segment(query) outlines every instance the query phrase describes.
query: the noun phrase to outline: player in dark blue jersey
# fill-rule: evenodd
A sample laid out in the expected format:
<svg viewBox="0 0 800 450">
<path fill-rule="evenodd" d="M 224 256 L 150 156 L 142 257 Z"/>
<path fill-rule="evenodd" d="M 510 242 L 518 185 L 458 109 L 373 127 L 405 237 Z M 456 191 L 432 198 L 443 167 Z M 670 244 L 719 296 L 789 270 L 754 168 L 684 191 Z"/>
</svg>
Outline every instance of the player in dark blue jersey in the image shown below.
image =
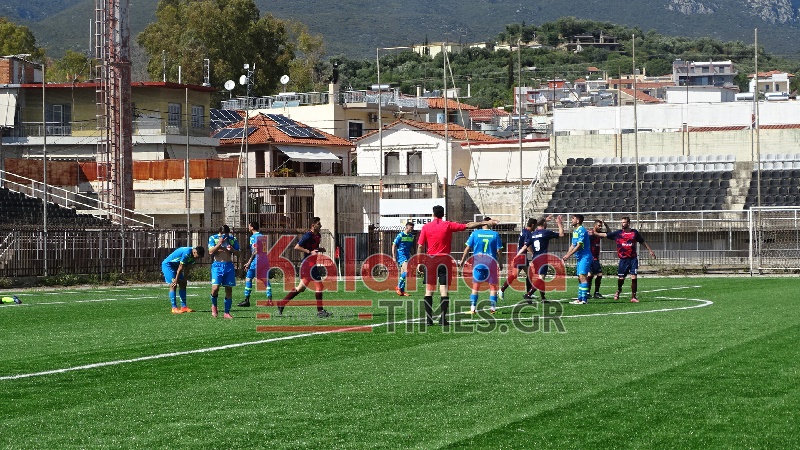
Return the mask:
<svg viewBox="0 0 800 450">
<path fill-rule="evenodd" d="M 531 253 L 524 248 L 535 228 L 536 224 L 536 219 L 530 217 L 519 236 L 517 253 L 513 261 L 514 267 L 508 267 L 508 279 L 504 283 L 499 292 L 499 300 L 503 299 L 505 290 L 518 278 L 523 274 L 527 274 L 528 266 L 532 258 Z M 533 286 L 527 275 L 525 279 L 526 287 L 526 291 L 522 298 L 529 298 L 532 292 Z"/>
<path fill-rule="evenodd" d="M 555 218 L 558 228 L 558 233 L 547 229 L 547 222 L 552 219 L 552 215 L 537 220 L 536 229 L 530 234 L 528 242 L 525 243 L 524 250 L 532 252 L 532 260 L 535 260 L 538 256 L 547 254 L 549 249 L 549 240 L 559 238 L 565 235 L 563 227 L 563 217 L 559 215 Z M 548 266 L 544 265 L 539 268 L 538 275 L 539 279 L 544 280 L 548 270 Z M 531 303 L 536 289 L 533 285 L 530 292 L 522 297 Z M 546 301 L 545 292 L 540 290 L 541 301 Z"/>
<path fill-rule="evenodd" d="M 392 245 L 392 254 L 400 270 L 400 274 L 396 291 L 399 296 L 408 296 L 405 290 L 408 262 L 410 258 L 414 243 L 413 222 L 407 222 L 404 230 L 399 233 L 395 238 Z"/>
<path fill-rule="evenodd" d="M 610 230 L 603 220 L 597 219 L 594 223 L 594 227 L 589 232 L 591 239 L 591 251 L 593 258 L 593 260 L 588 277 L 588 283 L 591 291 L 592 282 L 594 278 L 594 293 L 593 298 L 598 299 L 604 298 L 604 296 L 599 292 L 603 274 L 602 266 L 600 262 L 601 243 L 602 237 L 597 233 L 608 233 Z"/>
<path fill-rule="evenodd" d="M 473 276 L 470 313 L 475 315 L 480 284 L 488 281 L 490 292 L 490 311 L 492 315 L 496 313 L 497 294 L 499 281 L 499 273 L 502 268 L 498 258 L 503 247 L 501 239 L 498 233 L 490 229 L 490 225 L 485 225 L 480 229 L 473 231 L 466 242 L 464 251 L 459 265 L 463 267 L 470 250 L 473 250 Z M 491 217 L 484 217 L 484 221 L 491 221 Z"/>
<path fill-rule="evenodd" d="M 322 225 L 320 217 L 312 217 L 311 222 L 311 229 L 302 236 L 294 248 L 303 253 L 303 260 L 301 264 L 301 275 L 304 271 L 303 266 L 310 267 L 310 276 L 312 281 L 322 281 L 323 274 L 320 267 L 316 265 L 317 254 L 325 252 L 325 248 L 320 246 L 321 238 L 320 230 Z M 292 289 L 282 300 L 278 302 L 278 314 L 282 315 L 285 307 L 288 302 L 306 289 L 307 287 L 302 277 L 296 288 Z M 315 293 L 317 308 L 317 317 L 322 318 L 330 317 L 331 314 L 323 308 L 323 292 L 320 287 Z"/>
</svg>

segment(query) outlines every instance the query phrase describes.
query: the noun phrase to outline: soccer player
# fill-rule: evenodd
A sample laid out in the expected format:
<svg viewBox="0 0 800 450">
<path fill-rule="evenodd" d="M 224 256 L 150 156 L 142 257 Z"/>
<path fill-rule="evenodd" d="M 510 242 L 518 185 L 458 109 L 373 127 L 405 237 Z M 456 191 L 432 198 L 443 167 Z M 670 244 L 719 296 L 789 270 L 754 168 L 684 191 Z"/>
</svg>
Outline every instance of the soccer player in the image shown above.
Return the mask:
<svg viewBox="0 0 800 450">
<path fill-rule="evenodd" d="M 223 225 L 220 229 L 218 234 L 210 236 L 208 240 L 208 251 L 213 260 L 211 268 L 211 309 L 212 317 L 216 318 L 218 315 L 217 299 L 220 286 L 224 286 L 225 290 L 224 307 L 224 318 L 229 319 L 233 318 L 230 312 L 232 304 L 232 289 L 236 284 L 236 271 L 232 259 L 232 255 L 239 252 L 240 246 L 237 239 L 230 233 L 230 229 L 228 225 Z"/>
<path fill-rule="evenodd" d="M 253 281 L 256 277 L 258 272 L 258 266 L 262 266 L 261 273 L 267 274 L 266 285 L 267 306 L 272 306 L 272 296 L 271 285 L 269 281 L 269 268 L 270 268 L 267 249 L 263 247 L 259 253 L 258 247 L 260 238 L 265 243 L 265 237 L 259 232 L 260 224 L 256 221 L 248 223 L 248 229 L 251 233 L 249 241 L 251 252 L 249 259 L 243 265 L 243 269 L 246 270 L 244 294 L 244 300 L 236 305 L 240 307 L 250 307 L 249 301 L 252 290 Z"/>
<path fill-rule="evenodd" d="M 499 300 L 503 299 L 505 291 L 514 280 L 515 280 L 523 273 L 527 274 L 528 265 L 532 259 L 531 253 L 524 249 L 526 243 L 529 242 L 530 235 L 533 233 L 536 222 L 534 218 L 529 218 L 525 226 L 520 233 L 518 244 L 518 251 L 514 258 L 513 263 L 517 271 L 515 272 L 509 267 L 508 279 L 503 285 L 499 293 Z M 524 299 L 529 300 L 532 298 L 533 286 L 527 275 L 525 281 L 526 287 L 526 291 L 523 295 Z"/>
<path fill-rule="evenodd" d="M 172 314 L 178 314 L 189 312 L 194 311 L 186 306 L 186 287 L 187 283 L 186 274 L 189 265 L 193 265 L 197 259 L 204 257 L 206 251 L 202 246 L 194 247 L 179 247 L 162 261 L 162 271 L 166 283 L 170 285 L 169 297 L 172 307 Z M 176 297 L 176 288 L 178 288 L 178 294 L 180 297 L 181 308 L 177 308 Z"/>
<path fill-rule="evenodd" d="M 594 278 L 594 293 L 593 298 L 598 299 L 605 298 L 599 291 L 603 275 L 603 269 L 600 263 L 601 239 L 603 238 L 596 233 L 608 233 L 610 230 L 603 220 L 598 219 L 595 220 L 593 229 L 588 231 L 591 237 L 591 249 L 593 260 L 588 278 L 588 284 L 591 291 L 592 281 Z"/>
<path fill-rule="evenodd" d="M 293 249 L 303 252 L 303 259 L 301 265 L 301 275 L 306 270 L 310 270 L 310 276 L 313 281 L 321 281 L 323 275 L 316 263 L 317 255 L 325 252 L 325 248 L 320 246 L 321 237 L 320 230 L 322 226 L 320 217 L 312 217 L 311 222 L 311 229 L 303 235 Z M 299 284 L 286 295 L 285 298 L 278 302 L 278 314 L 282 315 L 286 304 L 307 288 L 305 281 L 301 278 Z M 317 304 L 317 317 L 322 318 L 326 318 L 332 315 L 323 308 L 323 294 L 322 287 L 319 285 L 315 291 L 315 296 Z"/>
<path fill-rule="evenodd" d="M 587 230 L 583 226 L 584 216 L 581 214 L 574 214 L 571 218 L 571 224 L 573 229 L 571 245 L 567 253 L 561 258 L 565 261 L 574 254 L 576 258 L 576 272 L 579 278 L 578 296 L 576 300 L 569 303 L 579 305 L 587 304 L 589 295 L 588 276 L 591 267 L 592 259 L 590 237 Z"/>
<path fill-rule="evenodd" d="M 400 269 L 400 275 L 396 291 L 399 296 L 410 296 L 405 291 L 407 273 L 408 261 L 411 256 L 411 251 L 414 243 L 413 226 L 413 222 L 406 222 L 404 230 L 399 233 L 395 238 L 392 245 L 392 254 Z"/>
<path fill-rule="evenodd" d="M 547 222 L 552 219 L 552 215 L 543 218 L 540 218 L 536 223 L 536 230 L 530 234 L 528 242 L 525 243 L 523 250 L 532 252 L 534 261 L 538 256 L 548 254 L 549 240 L 563 237 L 565 235 L 563 227 L 563 217 L 559 215 L 555 218 L 558 228 L 558 233 L 547 229 Z M 538 278 L 542 281 L 547 274 L 548 265 L 542 265 L 538 271 Z M 532 302 L 533 294 L 537 288 L 531 286 L 531 294 L 526 298 L 530 304 Z M 546 302 L 545 291 L 540 291 L 541 302 Z"/>
<path fill-rule="evenodd" d="M 618 300 L 622 290 L 626 276 L 630 273 L 631 279 L 631 288 L 632 296 L 630 301 L 633 303 L 638 303 L 637 291 L 638 283 L 637 277 L 638 273 L 638 264 L 637 243 L 640 243 L 646 247 L 651 257 L 655 259 L 656 255 L 637 230 L 630 227 L 630 218 L 627 216 L 621 218 L 621 229 L 608 233 L 596 233 L 602 237 L 606 237 L 615 241 L 617 248 L 617 253 L 619 258 L 618 275 L 618 288 L 614 296 L 614 300 Z"/>
<path fill-rule="evenodd" d="M 7 297 L 7 296 L 0 298 L 0 305 L 7 304 L 22 304 L 22 301 L 15 295 L 11 296 L 13 297 Z"/>
<path fill-rule="evenodd" d="M 495 231 L 491 230 L 490 225 L 486 224 L 480 229 L 473 231 L 466 242 L 464 252 L 458 265 L 463 266 L 471 249 L 473 253 L 473 275 L 472 290 L 470 298 L 471 306 L 469 314 L 475 314 L 478 297 L 478 291 L 481 283 L 488 282 L 490 291 L 490 314 L 496 314 L 497 295 L 499 280 L 499 272 L 502 268 L 498 258 L 499 252 L 503 247 L 499 234 Z M 491 217 L 484 217 L 484 222 L 491 221 Z"/>
<path fill-rule="evenodd" d="M 449 258 L 452 263 L 451 248 L 452 232 L 461 231 L 467 229 L 474 229 L 487 224 L 492 225 L 500 222 L 494 220 L 479 222 L 471 222 L 464 224 L 444 220 L 444 207 L 436 204 L 433 208 L 433 220 L 422 227 L 418 241 L 417 254 L 423 254 L 426 248 L 429 256 Z M 441 300 L 441 309 L 440 324 L 444 326 L 450 325 L 446 318 L 449 306 L 449 283 L 453 273 L 444 265 L 439 265 L 434 276 L 426 273 L 424 305 L 427 325 L 433 325 L 432 312 L 432 296 L 438 279 Z"/>
</svg>

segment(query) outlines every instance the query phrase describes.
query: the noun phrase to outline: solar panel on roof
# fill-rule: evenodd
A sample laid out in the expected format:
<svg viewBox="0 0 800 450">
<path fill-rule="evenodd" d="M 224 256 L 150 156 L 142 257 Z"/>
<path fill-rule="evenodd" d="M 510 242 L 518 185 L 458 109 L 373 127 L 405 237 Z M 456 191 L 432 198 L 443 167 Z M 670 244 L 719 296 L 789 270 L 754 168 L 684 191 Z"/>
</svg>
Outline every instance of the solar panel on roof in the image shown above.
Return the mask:
<svg viewBox="0 0 800 450">
<path fill-rule="evenodd" d="M 274 122 L 279 125 L 296 125 L 296 122 L 291 119 L 279 114 L 266 114 L 267 117 Z"/>
<path fill-rule="evenodd" d="M 324 135 L 309 127 L 304 126 L 292 125 L 279 125 L 275 128 L 277 128 L 284 133 L 291 137 L 299 138 L 303 138 L 324 139 Z"/>
<path fill-rule="evenodd" d="M 243 120 L 239 113 L 233 110 L 211 109 L 210 112 L 210 125 L 213 132 Z"/>
<path fill-rule="evenodd" d="M 223 128 L 211 137 L 219 139 L 240 139 L 244 137 L 243 132 L 244 128 Z M 248 127 L 248 136 L 256 131 L 257 127 Z"/>
</svg>

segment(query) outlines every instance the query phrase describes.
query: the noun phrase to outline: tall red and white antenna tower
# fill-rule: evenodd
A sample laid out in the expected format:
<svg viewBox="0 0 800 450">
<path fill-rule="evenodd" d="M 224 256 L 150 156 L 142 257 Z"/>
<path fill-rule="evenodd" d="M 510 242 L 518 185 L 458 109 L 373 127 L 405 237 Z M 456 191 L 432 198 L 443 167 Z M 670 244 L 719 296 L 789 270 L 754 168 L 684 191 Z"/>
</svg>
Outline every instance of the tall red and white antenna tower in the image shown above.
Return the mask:
<svg viewBox="0 0 800 450">
<path fill-rule="evenodd" d="M 98 174 L 104 182 L 101 198 L 110 205 L 111 212 L 120 214 L 120 220 L 131 215 L 124 210 L 133 210 L 135 206 L 133 190 L 132 163 L 132 146 L 131 67 L 130 59 L 129 0 L 95 0 L 95 52 L 96 64 L 95 68 L 97 129 L 100 133 L 97 148 Z"/>
</svg>

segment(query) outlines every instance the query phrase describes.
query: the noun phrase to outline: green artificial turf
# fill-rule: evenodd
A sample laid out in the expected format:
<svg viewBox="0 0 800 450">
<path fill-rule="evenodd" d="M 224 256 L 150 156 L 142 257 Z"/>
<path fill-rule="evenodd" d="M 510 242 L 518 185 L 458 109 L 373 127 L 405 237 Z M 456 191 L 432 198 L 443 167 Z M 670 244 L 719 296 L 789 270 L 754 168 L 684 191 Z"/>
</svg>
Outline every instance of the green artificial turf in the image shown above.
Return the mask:
<svg viewBox="0 0 800 450">
<path fill-rule="evenodd" d="M 742 278 L 641 278 L 639 287 L 641 304 L 629 303 L 629 280 L 619 301 L 597 300 L 581 306 L 566 304 L 578 289 L 570 279 L 567 292 L 547 295 L 562 302 L 547 307 L 552 319 L 534 331 L 532 317 L 542 315 L 542 306 L 513 308 L 521 294 L 509 291 L 496 316 L 483 312 L 478 319 L 455 313 L 449 329 L 394 322 L 419 317 L 420 291 L 403 301 L 392 292 L 374 293 L 362 287 L 355 293 L 325 293 L 333 318 L 316 319 L 314 306 L 287 306 L 285 318 L 274 317 L 275 307 L 233 308 L 234 320 L 211 318 L 207 284 L 194 283 L 189 290 L 189 305 L 196 313 L 171 315 L 165 287 L 90 288 L 17 292 L 25 304 L 0 306 L 3 350 L 0 355 L 0 448 L 665 448 L 798 448 L 800 404 L 798 282 L 797 278 Z M 311 333 L 258 333 L 256 327 L 265 325 L 371 327 L 367 332 Z M 452 298 L 451 312 L 468 309 L 469 291 L 463 286 Z M 373 306 L 336 306 L 334 300 L 372 300 Z M 605 277 L 603 293 L 613 294 L 615 278 Z M 234 290 L 234 304 L 242 299 L 241 285 Z M 273 313 L 271 319 L 256 320 L 256 313 Z M 488 294 L 482 293 L 480 307 L 488 307 Z M 312 293 L 303 293 L 297 300 L 313 300 Z M 386 302 L 398 306 L 391 315 Z"/>
</svg>

